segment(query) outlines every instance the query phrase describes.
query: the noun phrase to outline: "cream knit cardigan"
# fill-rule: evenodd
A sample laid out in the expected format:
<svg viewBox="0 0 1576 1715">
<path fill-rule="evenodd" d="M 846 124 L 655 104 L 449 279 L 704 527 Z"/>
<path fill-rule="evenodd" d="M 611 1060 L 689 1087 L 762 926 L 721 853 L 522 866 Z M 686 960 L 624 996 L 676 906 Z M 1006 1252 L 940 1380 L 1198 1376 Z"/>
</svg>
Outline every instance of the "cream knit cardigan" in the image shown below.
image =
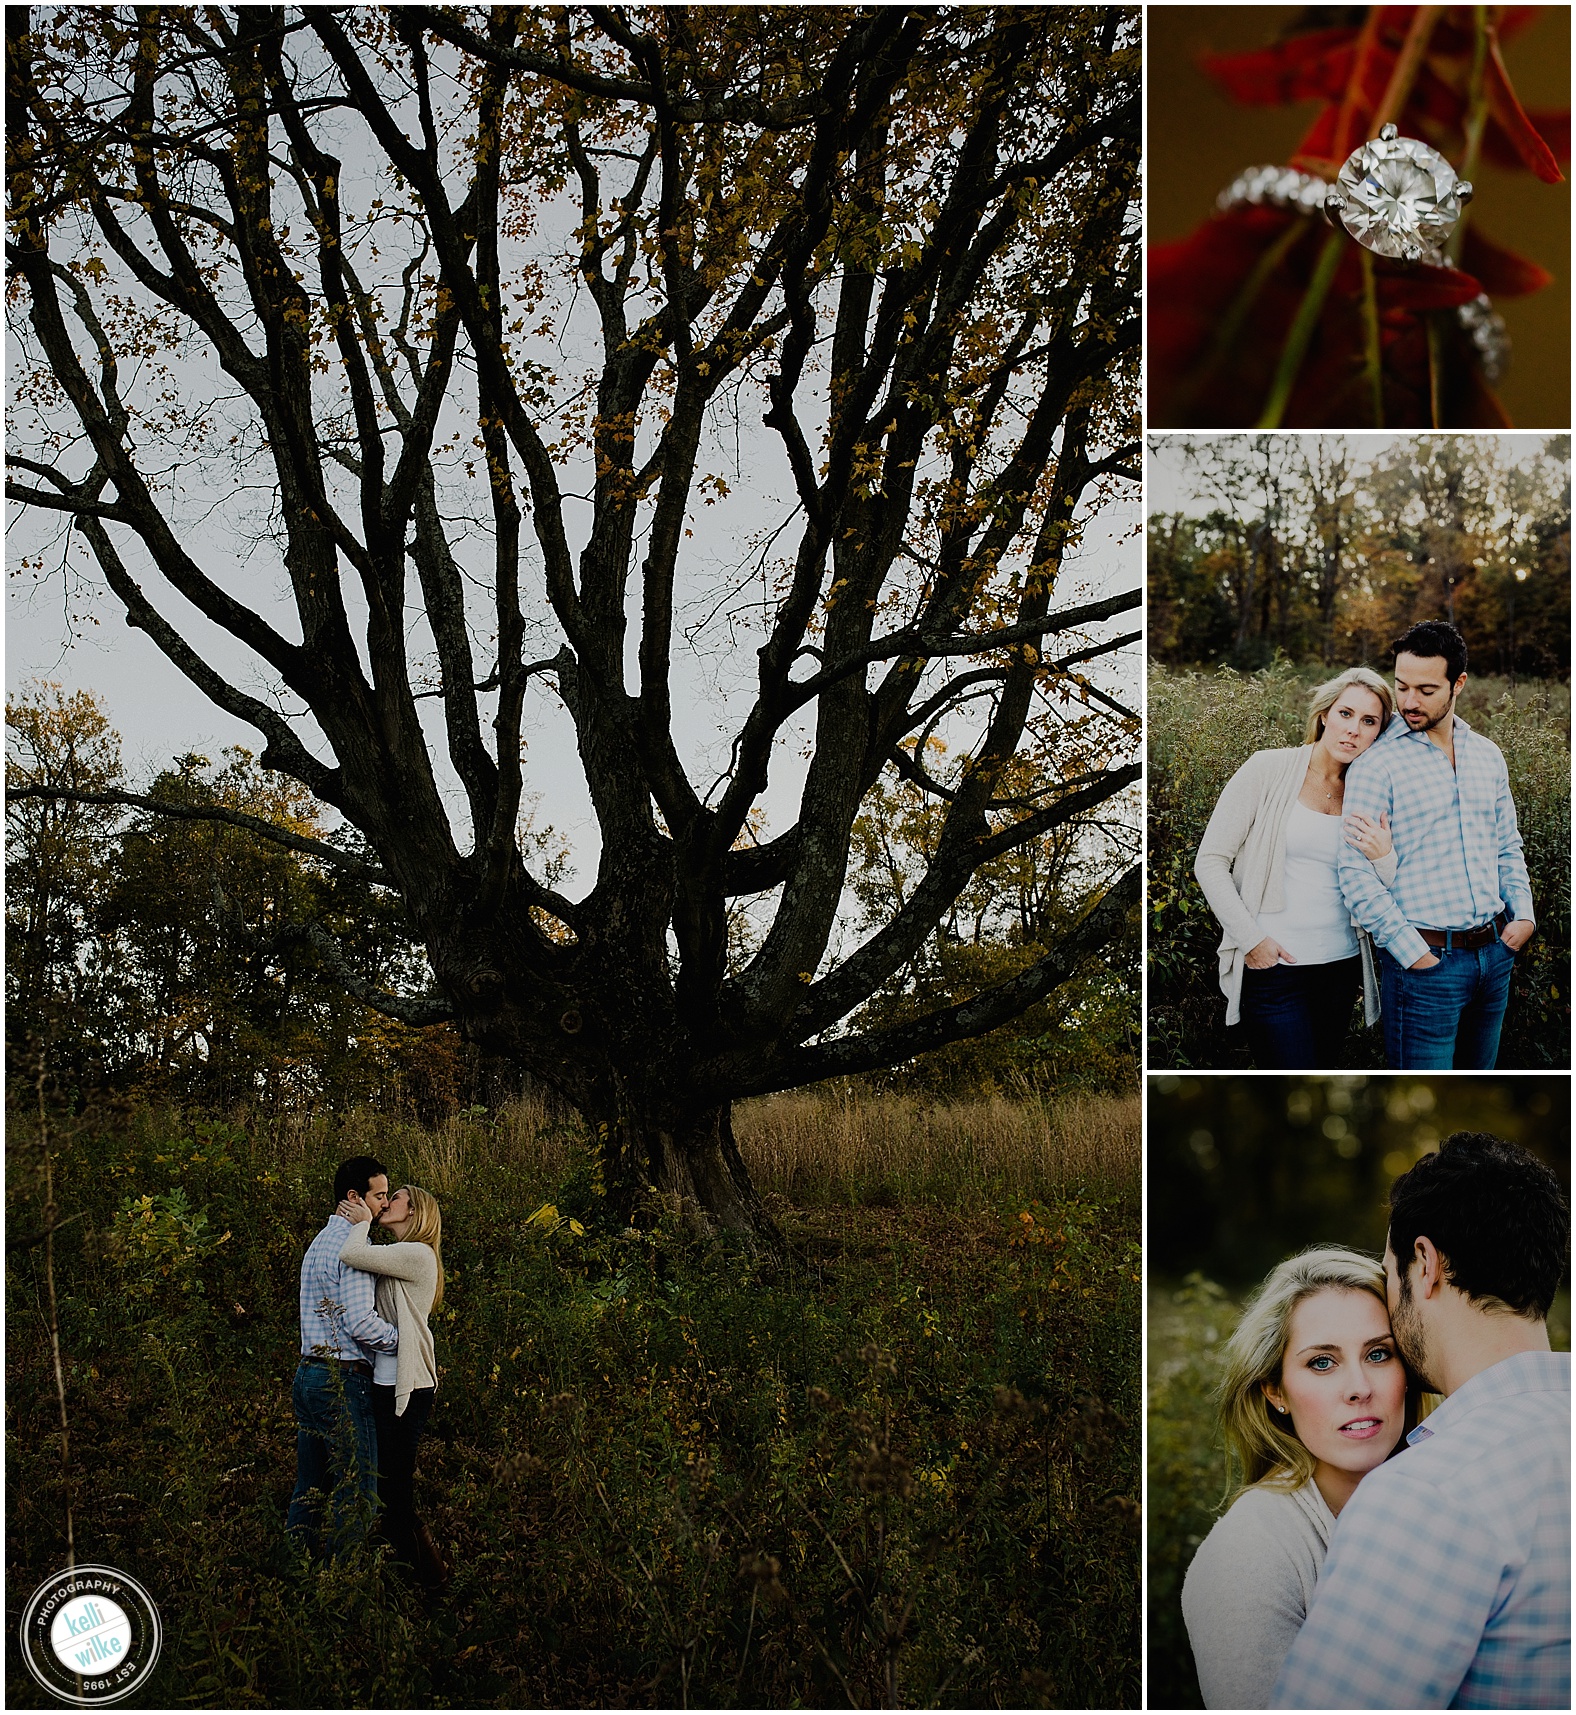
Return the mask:
<svg viewBox="0 0 1576 1715">
<path fill-rule="evenodd" d="M 1257 924 L 1258 913 L 1284 910 L 1285 824 L 1305 782 L 1312 745 L 1257 751 L 1239 768 L 1223 790 L 1208 823 L 1193 869 L 1207 900 L 1224 931 L 1219 950 L 1219 982 L 1227 1001 L 1227 1026 L 1239 1023 L 1245 954 L 1264 938 Z M 1379 1017 L 1379 990 L 1369 937 L 1358 933 L 1362 959 L 1365 1024 L 1372 1025 Z M 1397 870 L 1397 860 L 1393 850 L 1374 864 L 1381 880 L 1388 888 Z"/>
<path fill-rule="evenodd" d="M 431 1248 L 423 1242 L 403 1241 L 374 1247 L 370 1242 L 371 1221 L 355 1223 L 341 1250 L 341 1262 L 377 1276 L 375 1299 L 378 1315 L 396 1326 L 399 1335 L 396 1353 L 395 1415 L 403 1415 L 412 1390 L 437 1386 L 434 1341 L 427 1321 L 437 1289 L 437 1260 Z"/>
<path fill-rule="evenodd" d="M 1292 1491 L 1262 1486 L 1248 1488 L 1213 1526 L 1190 1564 L 1183 1585 L 1181 1605 L 1206 1708 L 1266 1709 L 1288 1652 L 1305 1621 L 1336 1520 L 1312 1481 Z"/>
</svg>

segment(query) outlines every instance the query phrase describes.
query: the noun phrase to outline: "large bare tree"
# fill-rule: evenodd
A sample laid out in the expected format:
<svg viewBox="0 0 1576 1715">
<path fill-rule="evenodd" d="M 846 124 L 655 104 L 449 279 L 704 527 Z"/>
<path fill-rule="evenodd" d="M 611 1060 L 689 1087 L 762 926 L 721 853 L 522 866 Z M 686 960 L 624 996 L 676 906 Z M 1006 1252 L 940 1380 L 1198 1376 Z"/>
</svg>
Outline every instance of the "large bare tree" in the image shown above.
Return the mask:
<svg viewBox="0 0 1576 1715">
<path fill-rule="evenodd" d="M 21 364 L 7 497 L 65 518 L 127 615 L 208 698 L 264 735 L 264 764 L 297 778 L 366 837 L 366 871 L 401 895 L 433 968 L 429 995 L 362 994 L 409 1021 L 444 1019 L 557 1088 L 600 1132 L 609 1188 L 627 1204 L 648 1186 L 680 1196 L 701 1223 L 770 1234 L 729 1127 L 735 1098 L 892 1063 L 1014 1017 L 1117 935 L 1138 894 L 1132 868 L 1030 969 L 968 1002 L 883 1030 L 846 1022 L 914 953 L 981 864 L 1107 805 L 1135 781 L 1133 714 L 1088 665 L 1131 644 L 1140 587 L 1078 593 L 1070 561 L 1104 506 L 1136 491 L 1140 88 L 1136 8 L 8 8 L 9 259 Z M 728 493 L 716 437 L 724 423 L 782 475 L 782 519 L 755 512 L 750 584 L 723 617 L 752 647 L 747 684 L 716 702 L 732 744 L 708 771 L 684 724 L 703 627 L 682 624 L 703 575 L 687 545 L 705 504 Z M 546 697 L 566 710 L 601 844 L 593 886 L 576 899 L 549 885 L 521 847 L 526 709 Z M 886 769 L 921 782 L 947 809 L 925 876 L 884 923 L 851 938 L 841 914 L 852 822 Z M 743 900 L 760 928 L 730 960 L 729 918 Z M 942 734 L 958 765 L 936 778 L 927 741 Z"/>
</svg>

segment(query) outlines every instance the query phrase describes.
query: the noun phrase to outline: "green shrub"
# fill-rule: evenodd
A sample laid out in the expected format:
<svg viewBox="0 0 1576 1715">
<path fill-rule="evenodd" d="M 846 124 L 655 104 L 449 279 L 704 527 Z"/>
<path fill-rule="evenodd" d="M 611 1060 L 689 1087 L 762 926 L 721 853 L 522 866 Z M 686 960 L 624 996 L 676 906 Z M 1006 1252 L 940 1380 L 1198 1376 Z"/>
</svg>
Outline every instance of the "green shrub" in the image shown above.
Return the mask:
<svg viewBox="0 0 1576 1715">
<path fill-rule="evenodd" d="M 1245 1044 L 1223 1033 L 1224 1003 L 1216 978 L 1220 929 L 1193 875 L 1193 863 L 1209 816 L 1230 775 L 1257 749 L 1301 743 L 1309 691 L 1325 676 L 1320 669 L 1294 668 L 1283 662 L 1255 674 L 1177 672 L 1152 665 L 1149 676 L 1148 725 L 1149 1048 L 1151 1068 L 1235 1068 L 1250 1065 Z M 1505 680 L 1470 679 L 1460 705 L 1461 716 L 1505 752 L 1539 923 L 1539 932 L 1516 965 L 1498 1062 L 1505 1068 L 1563 1067 L 1569 1064 L 1570 1002 L 1570 808 L 1569 687 L 1545 682 L 1523 683 L 1512 690 Z M 1381 1031 L 1361 1029 L 1360 1014 L 1354 1014 L 1350 1065 L 1373 1069 L 1384 1065 Z"/>
</svg>

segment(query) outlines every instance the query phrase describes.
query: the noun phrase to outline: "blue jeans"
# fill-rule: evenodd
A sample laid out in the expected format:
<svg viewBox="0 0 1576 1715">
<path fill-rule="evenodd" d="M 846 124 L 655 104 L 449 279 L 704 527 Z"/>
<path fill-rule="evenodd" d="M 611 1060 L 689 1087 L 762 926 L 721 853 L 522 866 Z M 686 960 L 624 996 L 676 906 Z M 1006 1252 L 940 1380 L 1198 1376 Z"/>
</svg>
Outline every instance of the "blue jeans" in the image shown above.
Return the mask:
<svg viewBox="0 0 1576 1715">
<path fill-rule="evenodd" d="M 1320 964 L 1276 965 L 1263 970 L 1244 968 L 1240 1010 L 1256 1069 L 1318 1070 L 1342 1067 L 1345 1060 L 1345 1046 L 1361 976 L 1359 956 Z"/>
<path fill-rule="evenodd" d="M 1418 972 L 1404 967 L 1386 951 L 1381 953 L 1382 1008 L 1386 1063 L 1393 1069 L 1493 1069 L 1496 1063 L 1501 1029 L 1516 957 L 1497 936 L 1486 946 L 1472 950 L 1429 948 L 1440 959 L 1438 965 Z"/>
<path fill-rule="evenodd" d="M 315 1553 L 322 1541 L 322 1508 L 328 1502 L 330 1546 L 336 1551 L 364 1535 L 377 1503 L 377 1436 L 371 1379 L 332 1363 L 301 1360 L 291 1390 L 298 1431 L 296 1484 L 287 1515 L 287 1531 L 298 1532 L 306 1546 Z"/>
</svg>

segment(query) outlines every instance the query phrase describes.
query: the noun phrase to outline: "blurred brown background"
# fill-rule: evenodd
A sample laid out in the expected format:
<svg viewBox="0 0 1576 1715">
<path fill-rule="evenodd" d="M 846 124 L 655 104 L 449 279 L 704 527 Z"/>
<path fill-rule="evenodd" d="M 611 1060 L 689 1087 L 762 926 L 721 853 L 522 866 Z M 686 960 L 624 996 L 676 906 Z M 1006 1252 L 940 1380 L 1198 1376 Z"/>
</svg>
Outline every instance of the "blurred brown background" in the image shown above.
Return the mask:
<svg viewBox="0 0 1576 1715">
<path fill-rule="evenodd" d="M 1317 100 L 1286 107 L 1248 107 L 1232 104 L 1195 66 L 1200 51 L 1236 52 L 1266 45 L 1303 9 L 1277 6 L 1205 7 L 1159 5 L 1148 8 L 1146 47 L 1149 131 L 1147 212 L 1149 237 L 1155 243 L 1183 236 L 1211 214 L 1218 191 L 1249 165 L 1285 162 L 1319 110 Z M 1473 216 L 1496 241 L 1540 263 L 1557 277 L 1551 286 L 1532 297 L 1496 300 L 1513 341 L 1512 368 L 1496 389 L 1517 428 L 1564 428 L 1570 426 L 1570 185 L 1545 185 L 1529 172 L 1511 172 L 1486 162 L 1476 174 Z M 1518 97 L 1528 110 L 1566 106 L 1570 100 L 1570 7 L 1546 6 L 1528 28 L 1503 45 L 1506 65 Z"/>
</svg>

